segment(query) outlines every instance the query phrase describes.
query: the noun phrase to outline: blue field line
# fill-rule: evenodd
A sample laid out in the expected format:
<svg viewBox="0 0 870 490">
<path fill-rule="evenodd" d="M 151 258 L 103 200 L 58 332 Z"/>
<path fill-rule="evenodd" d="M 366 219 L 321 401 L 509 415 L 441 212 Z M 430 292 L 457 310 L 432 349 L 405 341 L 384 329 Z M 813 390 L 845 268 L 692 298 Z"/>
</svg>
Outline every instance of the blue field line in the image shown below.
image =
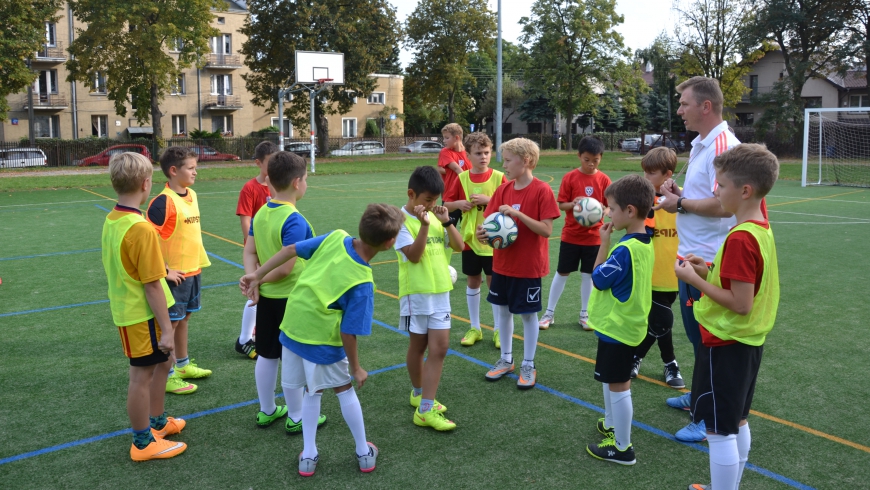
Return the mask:
<svg viewBox="0 0 870 490">
<path fill-rule="evenodd" d="M 216 259 L 228 264 L 244 270 L 244 266 L 230 260 L 217 255 L 211 252 L 206 252 L 208 256 Z"/>
<path fill-rule="evenodd" d="M 0 258 L 0 261 L 6 261 L 26 259 L 54 256 L 87 253 L 99 251 L 102 250 L 99 248 L 93 248 L 89 249 L 70 251 L 39 254 L 20 256 L 8 257 Z"/>
<path fill-rule="evenodd" d="M 94 204 L 94 206 L 102 210 L 103 210 L 108 213 L 112 211 L 111 210 L 107 208 L 97 204 Z"/>
</svg>

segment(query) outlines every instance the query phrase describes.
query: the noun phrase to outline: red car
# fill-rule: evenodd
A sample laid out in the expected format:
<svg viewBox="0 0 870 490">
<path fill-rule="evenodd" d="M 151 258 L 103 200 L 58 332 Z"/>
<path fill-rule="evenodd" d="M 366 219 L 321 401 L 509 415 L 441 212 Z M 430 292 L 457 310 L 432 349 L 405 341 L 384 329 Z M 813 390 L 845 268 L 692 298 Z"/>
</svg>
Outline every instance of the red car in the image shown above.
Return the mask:
<svg viewBox="0 0 870 490">
<path fill-rule="evenodd" d="M 114 155 L 125 152 L 133 152 L 141 154 L 145 156 L 152 161 L 152 155 L 146 146 L 137 144 L 124 144 L 112 146 L 97 155 L 90 156 L 83 159 L 74 161 L 74 165 L 81 166 L 108 166 L 110 158 Z"/>
<path fill-rule="evenodd" d="M 239 161 L 240 157 L 236 155 L 218 152 L 218 151 L 211 147 L 205 146 L 194 146 L 190 149 L 198 155 L 198 162 L 211 161 Z"/>
</svg>

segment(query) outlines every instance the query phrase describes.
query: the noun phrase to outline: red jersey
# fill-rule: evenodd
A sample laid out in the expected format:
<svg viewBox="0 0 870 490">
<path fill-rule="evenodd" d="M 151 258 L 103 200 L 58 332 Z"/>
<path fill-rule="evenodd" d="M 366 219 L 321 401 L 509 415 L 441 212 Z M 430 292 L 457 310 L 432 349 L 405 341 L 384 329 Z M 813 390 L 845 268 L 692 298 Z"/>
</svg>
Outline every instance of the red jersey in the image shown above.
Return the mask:
<svg viewBox="0 0 870 490">
<path fill-rule="evenodd" d="M 458 152 L 450 148 L 445 147 L 440 151 L 438 159 L 438 167 L 445 168 L 446 172 L 442 177 L 444 182 L 445 193 L 451 188 L 458 179 L 458 174 L 452 170 L 446 167 L 451 163 L 456 163 L 460 166 L 461 170 L 469 170 L 471 166 L 465 151 Z"/>
<path fill-rule="evenodd" d="M 607 202 L 604 193 L 606 189 L 611 183 L 611 179 L 600 170 L 591 176 L 582 172 L 576 168 L 565 175 L 560 185 L 557 200 L 560 204 L 572 202 L 579 197 L 591 197 L 597 200 L 606 208 Z M 561 241 L 577 245 L 585 245 L 592 246 L 601 244 L 599 229 L 602 225 L 601 221 L 592 227 L 588 228 L 580 226 L 574 218 L 572 210 L 566 210 L 565 215 L 566 219 L 561 235 Z"/>
<path fill-rule="evenodd" d="M 240 192 L 237 206 L 236 215 L 253 217 L 260 208 L 267 203 L 270 197 L 269 187 L 265 184 L 261 184 L 254 178 L 249 181 L 245 184 Z"/>
<path fill-rule="evenodd" d="M 450 202 L 464 200 L 469 200 L 462 185 L 458 177 L 456 178 L 450 189 L 446 189 L 441 199 L 445 202 Z M 472 183 L 483 183 L 488 181 L 492 174 L 493 169 L 488 167 L 486 172 L 479 174 L 469 172 L 469 176 Z M 466 244 L 464 244 L 464 250 L 471 250 L 471 248 Z M 508 181 L 506 178 L 502 176 L 502 184 Z"/>
<path fill-rule="evenodd" d="M 549 274 L 549 248 L 548 239 L 533 232 L 521 220 L 516 219 L 518 230 L 517 240 L 508 248 L 494 250 L 493 259 L 493 271 L 505 276 L 521 278 L 541 278 Z M 502 204 L 508 205 L 537 221 L 559 218 L 561 213 L 552 190 L 549 185 L 534 177 L 532 183 L 520 190 L 514 190 L 516 181 L 510 181 L 500 186 L 492 197 L 485 212 L 486 216 L 497 212 Z"/>
</svg>

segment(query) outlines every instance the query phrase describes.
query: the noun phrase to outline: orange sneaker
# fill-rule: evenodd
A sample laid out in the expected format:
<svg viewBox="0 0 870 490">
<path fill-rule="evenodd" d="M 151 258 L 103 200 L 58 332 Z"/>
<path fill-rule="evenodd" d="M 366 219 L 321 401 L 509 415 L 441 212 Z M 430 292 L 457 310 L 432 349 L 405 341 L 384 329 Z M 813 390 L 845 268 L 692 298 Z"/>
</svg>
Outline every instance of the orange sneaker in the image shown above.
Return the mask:
<svg viewBox="0 0 870 490">
<path fill-rule="evenodd" d="M 138 462 L 159 459 L 166 459 L 174 457 L 184 452 L 187 447 L 186 443 L 169 441 L 162 439 L 156 439 L 143 449 L 138 449 L 135 445 L 131 444 L 130 455 L 133 461 Z"/>
<path fill-rule="evenodd" d="M 167 417 L 167 422 L 163 429 L 159 430 L 151 427 L 151 432 L 155 438 L 164 438 L 168 436 L 180 433 L 186 425 L 186 421 L 182 419 L 178 419 L 171 417 Z"/>
</svg>

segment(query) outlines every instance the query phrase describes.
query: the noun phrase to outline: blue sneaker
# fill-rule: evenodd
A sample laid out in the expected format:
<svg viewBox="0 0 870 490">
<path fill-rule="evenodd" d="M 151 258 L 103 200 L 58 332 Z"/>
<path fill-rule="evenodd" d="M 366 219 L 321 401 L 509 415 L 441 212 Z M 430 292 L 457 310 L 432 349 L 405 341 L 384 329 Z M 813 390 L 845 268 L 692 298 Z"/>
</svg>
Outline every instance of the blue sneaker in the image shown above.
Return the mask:
<svg viewBox="0 0 870 490">
<path fill-rule="evenodd" d="M 668 406 L 677 409 L 689 411 L 691 408 L 691 392 L 687 392 L 678 397 L 668 398 L 666 402 Z"/>
<path fill-rule="evenodd" d="M 679 441 L 686 442 L 701 442 L 707 440 L 705 423 L 703 420 L 697 424 L 693 422 L 681 429 L 675 434 L 675 438 Z"/>
</svg>

